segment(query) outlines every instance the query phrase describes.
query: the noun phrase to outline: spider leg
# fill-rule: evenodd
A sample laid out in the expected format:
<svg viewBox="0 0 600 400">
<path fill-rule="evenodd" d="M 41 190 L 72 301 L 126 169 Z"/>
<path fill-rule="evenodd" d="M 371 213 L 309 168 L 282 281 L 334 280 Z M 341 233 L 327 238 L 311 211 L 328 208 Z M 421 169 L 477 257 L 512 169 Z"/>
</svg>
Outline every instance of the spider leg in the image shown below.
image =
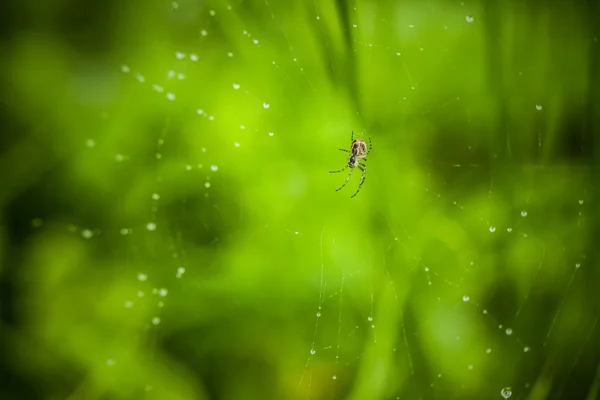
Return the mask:
<svg viewBox="0 0 600 400">
<path fill-rule="evenodd" d="M 329 173 L 336 173 L 341 172 L 348 168 L 348 166 L 345 166 L 345 167 L 339 170 L 335 171 L 329 171 Z"/>
<path fill-rule="evenodd" d="M 343 151 L 349 153 L 350 153 L 350 151 L 346 149 L 339 149 L 337 150 Z"/>
<path fill-rule="evenodd" d="M 367 154 L 371 154 L 370 153 L 372 149 L 372 144 L 370 136 L 369 139 L 369 151 L 368 149 Z"/>
<path fill-rule="evenodd" d="M 365 180 L 366 176 L 366 165 L 361 164 L 357 167 L 362 171 L 362 176 L 357 191 L 350 197 L 352 198 L 356 196 L 360 190 Z"/>
<path fill-rule="evenodd" d="M 349 174 L 348 175 L 346 180 L 342 186 L 335 191 L 337 191 L 341 190 L 348 182 L 352 174 L 353 170 L 354 169 L 351 169 Z"/>
<path fill-rule="evenodd" d="M 351 141 L 355 140 L 353 138 L 353 130 L 351 136 Z"/>
</svg>

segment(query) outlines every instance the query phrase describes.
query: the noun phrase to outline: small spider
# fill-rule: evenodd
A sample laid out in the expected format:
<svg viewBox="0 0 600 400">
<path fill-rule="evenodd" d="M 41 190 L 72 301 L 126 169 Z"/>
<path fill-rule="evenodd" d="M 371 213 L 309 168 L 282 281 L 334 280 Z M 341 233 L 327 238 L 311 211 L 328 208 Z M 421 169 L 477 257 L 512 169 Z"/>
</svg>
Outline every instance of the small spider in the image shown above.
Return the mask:
<svg viewBox="0 0 600 400">
<path fill-rule="evenodd" d="M 330 171 L 330 173 L 336 173 L 341 172 L 350 167 L 350 171 L 345 182 L 337 191 L 341 190 L 348 182 L 355 168 L 359 168 L 362 172 L 362 176 L 357 191 L 350 197 L 352 198 L 356 196 L 360 190 L 365 180 L 366 174 L 366 164 L 358 162 L 361 160 L 367 161 L 366 157 L 371 151 L 371 140 L 369 137 L 369 149 L 367 150 L 366 144 L 363 140 L 359 139 L 354 140 L 352 131 L 351 142 L 351 150 L 339 149 L 350 154 L 347 165 L 342 169 L 335 171 Z"/>
</svg>

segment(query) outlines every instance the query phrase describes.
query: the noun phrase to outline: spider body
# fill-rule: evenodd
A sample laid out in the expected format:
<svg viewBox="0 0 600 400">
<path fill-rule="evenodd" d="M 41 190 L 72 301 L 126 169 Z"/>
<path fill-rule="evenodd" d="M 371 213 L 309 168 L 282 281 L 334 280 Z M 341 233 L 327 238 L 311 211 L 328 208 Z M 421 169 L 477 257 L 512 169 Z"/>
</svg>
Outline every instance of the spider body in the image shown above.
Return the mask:
<svg viewBox="0 0 600 400">
<path fill-rule="evenodd" d="M 348 182 L 354 169 L 359 168 L 362 172 L 361 180 L 357 191 L 350 197 L 352 198 L 357 195 L 361 188 L 366 177 L 366 166 L 365 162 L 367 161 L 366 156 L 371 152 L 371 141 L 369 137 L 369 149 L 363 140 L 359 139 L 354 140 L 352 131 L 350 150 L 340 149 L 339 150 L 350 153 L 347 164 L 344 168 L 336 171 L 330 171 L 330 173 L 334 173 L 341 172 L 350 167 L 350 171 L 345 182 L 337 191 L 341 190 Z"/>
<path fill-rule="evenodd" d="M 350 155 L 348 163 L 348 167 L 353 168 L 357 168 L 359 165 L 359 160 L 366 157 L 368 152 L 366 143 L 363 140 L 357 139 L 352 142 L 351 146 Z"/>
</svg>

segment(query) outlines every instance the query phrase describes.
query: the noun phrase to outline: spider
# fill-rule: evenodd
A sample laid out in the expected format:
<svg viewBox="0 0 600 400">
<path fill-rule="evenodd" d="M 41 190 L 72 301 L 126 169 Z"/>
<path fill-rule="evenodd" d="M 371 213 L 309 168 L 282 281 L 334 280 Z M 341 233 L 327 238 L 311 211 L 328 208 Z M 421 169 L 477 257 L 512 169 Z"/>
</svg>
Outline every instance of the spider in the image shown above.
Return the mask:
<svg viewBox="0 0 600 400">
<path fill-rule="evenodd" d="M 357 191 L 350 197 L 352 198 L 356 196 L 360 190 L 365 180 L 366 174 L 366 164 L 359 162 L 360 160 L 367 161 L 366 157 L 371 151 L 372 146 L 371 141 L 369 137 L 369 149 L 367 150 L 366 144 L 363 140 L 359 139 L 354 140 L 352 131 L 351 142 L 351 150 L 342 149 L 338 149 L 351 154 L 350 155 L 347 164 L 344 168 L 336 171 L 330 171 L 330 173 L 336 173 L 341 172 L 350 167 L 350 171 L 345 182 L 337 191 L 341 190 L 348 182 L 355 168 L 359 168 L 362 172 L 362 176 Z"/>
</svg>

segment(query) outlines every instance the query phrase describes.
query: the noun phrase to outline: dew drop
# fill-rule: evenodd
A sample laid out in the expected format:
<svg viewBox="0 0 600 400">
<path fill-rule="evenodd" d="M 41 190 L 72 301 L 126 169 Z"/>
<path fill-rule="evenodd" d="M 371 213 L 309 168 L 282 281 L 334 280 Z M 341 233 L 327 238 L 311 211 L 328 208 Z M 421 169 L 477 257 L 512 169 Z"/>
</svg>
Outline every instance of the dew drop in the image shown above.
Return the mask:
<svg viewBox="0 0 600 400">
<path fill-rule="evenodd" d="M 110 367 L 114 366 L 115 362 L 115 360 L 113 359 L 109 359 L 106 361 L 106 365 Z"/>
<path fill-rule="evenodd" d="M 575 266 L 576 269 L 579 269 L 580 267 L 580 263 L 576 263 Z"/>
<path fill-rule="evenodd" d="M 228 57 L 233 57 L 233 53 L 231 52 L 229 52 L 227 53 Z"/>
<path fill-rule="evenodd" d="M 320 311 L 319 313 L 318 311 L 316 314 L 317 317 L 320 317 L 321 315 Z"/>
<path fill-rule="evenodd" d="M 137 292 L 137 296 L 141 298 L 142 297 L 144 297 L 144 292 L 140 290 L 140 291 Z"/>
<path fill-rule="evenodd" d="M 93 232 L 90 230 L 88 229 L 86 229 L 81 232 L 82 237 L 86 239 L 89 239 L 93 237 Z"/>
<path fill-rule="evenodd" d="M 337 379 L 337 376 L 335 375 L 333 375 L 332 379 L 335 380 Z"/>
<path fill-rule="evenodd" d="M 155 84 L 152 85 L 153 90 L 154 90 L 159 93 L 161 93 L 165 90 L 164 89 L 162 86 Z"/>
<path fill-rule="evenodd" d="M 125 65 L 121 65 L 121 70 L 123 73 L 127 73 L 131 71 L 130 70 L 129 66 Z"/>
<path fill-rule="evenodd" d="M 158 293 L 161 297 L 165 297 L 168 293 L 168 290 L 164 288 L 161 288 L 158 292 Z"/>
<path fill-rule="evenodd" d="M 215 16 L 215 14 L 216 14 L 214 10 L 210 10 L 209 13 L 211 16 Z"/>
<path fill-rule="evenodd" d="M 254 39 L 253 42 L 254 44 L 258 44 L 259 42 L 259 40 L 258 39 Z"/>
<path fill-rule="evenodd" d="M 524 211 L 521 211 L 521 215 L 522 217 L 526 217 L 528 214 L 526 210 L 522 210 Z"/>
<path fill-rule="evenodd" d="M 147 275 L 143 273 L 138 273 L 137 278 L 138 280 L 142 282 L 147 280 Z"/>
<path fill-rule="evenodd" d="M 373 319 L 370 315 L 368 318 L 368 322 L 369 320 L 370 322 L 374 320 Z"/>
<path fill-rule="evenodd" d="M 93 139 L 90 139 L 86 141 L 86 146 L 90 148 L 95 147 L 96 143 Z"/>
<path fill-rule="evenodd" d="M 168 92 L 167 91 L 166 96 L 169 101 L 171 101 L 175 100 L 176 97 L 175 94 L 171 93 L 172 92 Z"/>
<path fill-rule="evenodd" d="M 199 58 L 197 54 L 192 53 L 191 55 L 190 53 L 190 60 L 196 62 L 194 61 L 198 61 Z"/>
<path fill-rule="evenodd" d="M 207 36 L 207 31 L 205 30 L 201 30 L 201 35 L 203 36 Z"/>
<path fill-rule="evenodd" d="M 176 58 L 180 60 L 181 60 L 185 58 L 185 53 L 178 51 L 176 53 Z"/>
<path fill-rule="evenodd" d="M 147 230 L 152 231 L 154 231 L 156 228 L 156 224 L 151 222 L 146 225 Z"/>
<path fill-rule="evenodd" d="M 143 75 L 139 74 L 140 73 L 136 74 L 136 79 L 141 83 L 145 82 L 145 79 Z"/>
<path fill-rule="evenodd" d="M 507 229 L 508 234 L 509 233 L 512 232 L 512 228 L 510 227 L 508 228 Z"/>
<path fill-rule="evenodd" d="M 210 168 L 212 171 L 218 171 L 218 166 L 214 165 L 211 165 Z"/>
<path fill-rule="evenodd" d="M 467 15 L 466 17 L 466 21 L 469 23 L 472 23 L 474 20 L 475 19 L 471 16 Z"/>
<path fill-rule="evenodd" d="M 269 136 L 272 136 L 270 137 L 274 136 L 274 133 L 273 132 L 269 132 Z"/>
<path fill-rule="evenodd" d="M 493 233 L 494 231 L 495 233 L 496 227 L 494 226 L 490 226 L 489 229 L 489 231 Z"/>
<path fill-rule="evenodd" d="M 512 335 L 513 332 L 511 328 L 507 328 L 505 331 L 506 335 L 510 335 L 508 336 Z"/>
<path fill-rule="evenodd" d="M 510 398 L 512 395 L 512 391 L 510 387 L 506 387 L 501 390 L 501 396 L 506 399 Z"/>
<path fill-rule="evenodd" d="M 266 109 L 268 109 L 270 106 L 271 105 L 267 103 L 263 103 L 263 107 Z"/>
<path fill-rule="evenodd" d="M 491 348 L 487 348 L 486 351 L 487 354 L 490 354 L 492 350 Z"/>
<path fill-rule="evenodd" d="M 124 156 L 122 154 L 118 154 L 115 156 L 115 160 L 118 162 L 122 162 L 124 160 Z"/>
<path fill-rule="evenodd" d="M 523 351 L 525 352 L 529 352 L 530 351 L 530 347 L 526 346 L 527 347 L 524 347 Z"/>
<path fill-rule="evenodd" d="M 233 86 L 233 88 L 237 90 L 238 89 L 240 88 L 240 85 L 236 83 L 234 83 Z"/>
<path fill-rule="evenodd" d="M 468 302 L 470 299 L 470 297 L 466 295 L 465 294 L 462 298 L 463 302 Z"/>
<path fill-rule="evenodd" d="M 543 109 L 542 105 L 539 105 L 539 104 L 535 106 L 536 108 L 536 110 L 541 111 Z"/>
<path fill-rule="evenodd" d="M 156 193 L 155 192 L 152 196 L 153 201 L 154 200 L 158 200 L 160 199 L 160 195 Z"/>
<path fill-rule="evenodd" d="M 235 147 L 240 147 L 240 143 L 236 142 L 234 144 Z"/>
<path fill-rule="evenodd" d="M 206 182 L 204 186 L 207 188 L 210 188 L 211 185 L 210 182 Z"/>
<path fill-rule="evenodd" d="M 579 200 L 579 204 L 582 205 L 584 202 L 584 200 Z"/>
<path fill-rule="evenodd" d="M 313 349 L 311 349 L 310 352 L 311 355 L 313 355 L 317 352 Z"/>
<path fill-rule="evenodd" d="M 154 317 L 153 319 L 152 317 L 152 324 L 154 325 L 158 325 L 161 321 L 162 320 L 158 317 Z"/>
<path fill-rule="evenodd" d="M 197 109 L 196 111 L 198 115 L 204 115 L 204 110 L 202 109 Z"/>
</svg>

